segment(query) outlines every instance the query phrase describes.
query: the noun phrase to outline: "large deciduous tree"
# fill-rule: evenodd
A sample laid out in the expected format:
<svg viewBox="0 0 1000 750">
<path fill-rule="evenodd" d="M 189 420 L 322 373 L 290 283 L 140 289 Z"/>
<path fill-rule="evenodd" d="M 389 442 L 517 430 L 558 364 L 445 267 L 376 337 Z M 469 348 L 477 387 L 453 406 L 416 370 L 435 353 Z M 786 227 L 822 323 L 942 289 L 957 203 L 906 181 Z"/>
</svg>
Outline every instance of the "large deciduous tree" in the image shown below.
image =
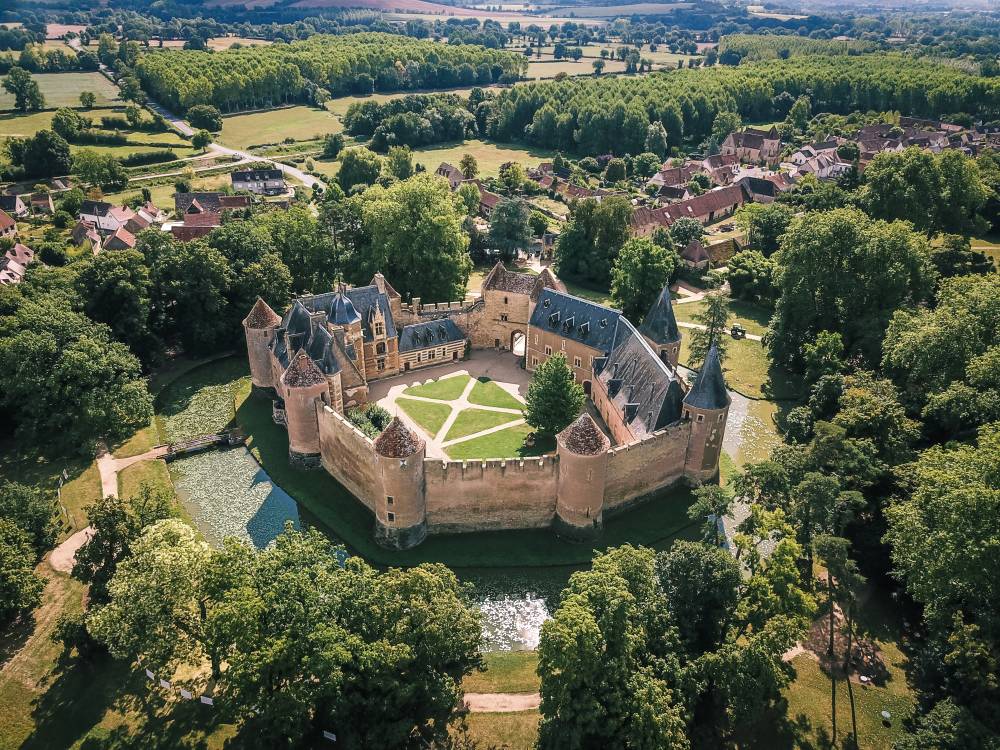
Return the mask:
<svg viewBox="0 0 1000 750">
<path fill-rule="evenodd" d="M 648 311 L 679 266 L 679 257 L 673 249 L 664 248 L 645 238 L 632 238 L 625 243 L 614 263 L 611 276 L 611 293 L 613 302 L 632 321 L 638 323 Z"/>
<path fill-rule="evenodd" d="M 58 530 L 56 519 L 57 506 L 55 497 L 41 488 L 2 479 L 0 483 L 0 517 L 12 521 L 27 533 L 38 558 L 55 543 Z"/>
<path fill-rule="evenodd" d="M 5 626 L 21 614 L 34 608 L 40 603 L 42 590 L 44 586 L 42 579 L 33 572 L 37 556 L 35 550 L 32 546 L 30 534 L 8 518 L 0 518 L 0 626 Z"/>
<path fill-rule="evenodd" d="M 490 248 L 499 253 L 504 260 L 514 260 L 520 250 L 527 250 L 531 239 L 531 230 L 529 224 L 530 212 L 526 202 L 519 199 L 502 199 L 490 214 L 490 220 L 488 240 Z"/>
<path fill-rule="evenodd" d="M 598 202 L 592 199 L 579 200 L 572 208 L 570 218 L 559 237 L 556 247 L 556 262 L 558 273 L 567 278 L 605 287 L 610 283 L 611 270 L 622 247 L 630 237 L 631 205 L 625 198 L 613 197 Z"/>
<path fill-rule="evenodd" d="M 525 420 L 528 424 L 546 435 L 554 435 L 569 425 L 579 414 L 585 403 L 586 399 L 582 386 L 577 383 L 563 353 L 556 352 L 537 367 L 530 382 L 526 400 Z"/>
<path fill-rule="evenodd" d="M 44 109 L 45 101 L 37 82 L 28 71 L 21 67 L 15 66 L 10 68 L 7 75 L 3 80 L 3 88 L 15 97 L 15 109 L 22 112 Z"/>
</svg>

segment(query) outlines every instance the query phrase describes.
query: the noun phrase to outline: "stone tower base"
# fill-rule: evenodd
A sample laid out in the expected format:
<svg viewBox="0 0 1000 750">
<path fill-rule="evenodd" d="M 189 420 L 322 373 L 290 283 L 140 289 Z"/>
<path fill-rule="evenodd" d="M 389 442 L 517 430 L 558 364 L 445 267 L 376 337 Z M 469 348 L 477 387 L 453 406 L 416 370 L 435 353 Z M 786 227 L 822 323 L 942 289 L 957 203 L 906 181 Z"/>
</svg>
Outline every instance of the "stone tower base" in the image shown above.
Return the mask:
<svg viewBox="0 0 1000 750">
<path fill-rule="evenodd" d="M 306 469 L 316 469 L 321 468 L 321 457 L 319 453 L 299 453 L 289 448 L 289 465 L 295 468 Z"/>
<path fill-rule="evenodd" d="M 412 548 L 421 543 L 427 536 L 427 526 L 425 522 L 406 528 L 398 528 L 386 526 L 376 520 L 375 527 L 375 540 L 382 547 L 395 550 L 404 550 Z"/>
<path fill-rule="evenodd" d="M 595 540 L 600 536 L 603 529 L 603 523 L 599 521 L 588 525 L 578 525 L 567 522 L 557 514 L 553 519 L 552 528 L 559 537 L 569 541 L 584 542 L 589 542 Z"/>
</svg>

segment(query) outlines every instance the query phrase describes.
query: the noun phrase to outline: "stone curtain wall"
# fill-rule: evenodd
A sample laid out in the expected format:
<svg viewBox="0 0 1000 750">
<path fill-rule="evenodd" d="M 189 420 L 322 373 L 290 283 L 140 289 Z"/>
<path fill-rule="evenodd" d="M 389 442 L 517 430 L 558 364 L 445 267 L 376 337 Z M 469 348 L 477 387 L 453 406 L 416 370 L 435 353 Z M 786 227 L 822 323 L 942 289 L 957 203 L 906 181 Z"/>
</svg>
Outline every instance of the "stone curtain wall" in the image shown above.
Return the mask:
<svg viewBox="0 0 1000 750">
<path fill-rule="evenodd" d="M 638 502 L 651 493 L 674 484 L 685 478 L 684 467 L 690 434 L 690 422 L 683 422 L 672 425 L 641 440 L 610 449 L 604 497 L 604 512 L 611 513 L 622 510 Z"/>
<path fill-rule="evenodd" d="M 322 465 L 328 472 L 370 510 L 374 512 L 376 498 L 381 496 L 381 483 L 376 471 L 374 443 L 345 418 L 324 404 L 317 403 Z"/>
<path fill-rule="evenodd" d="M 428 459 L 424 463 L 427 522 L 431 533 L 459 532 L 507 529 L 546 528 L 551 525 L 555 512 L 559 460 L 556 455 L 538 458 L 473 461 L 447 461 Z"/>
</svg>

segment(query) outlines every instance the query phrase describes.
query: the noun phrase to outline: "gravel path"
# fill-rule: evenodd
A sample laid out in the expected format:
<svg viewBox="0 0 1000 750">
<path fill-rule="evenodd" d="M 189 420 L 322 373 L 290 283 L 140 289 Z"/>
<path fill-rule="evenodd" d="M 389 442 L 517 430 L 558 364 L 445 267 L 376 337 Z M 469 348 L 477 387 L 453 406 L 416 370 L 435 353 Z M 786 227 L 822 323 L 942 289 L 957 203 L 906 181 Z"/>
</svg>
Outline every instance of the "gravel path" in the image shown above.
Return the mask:
<svg viewBox="0 0 1000 750">
<path fill-rule="evenodd" d="M 516 712 L 537 709 L 540 705 L 540 693 L 466 693 L 464 697 L 465 704 L 471 712 L 480 713 L 503 712 Z"/>
</svg>

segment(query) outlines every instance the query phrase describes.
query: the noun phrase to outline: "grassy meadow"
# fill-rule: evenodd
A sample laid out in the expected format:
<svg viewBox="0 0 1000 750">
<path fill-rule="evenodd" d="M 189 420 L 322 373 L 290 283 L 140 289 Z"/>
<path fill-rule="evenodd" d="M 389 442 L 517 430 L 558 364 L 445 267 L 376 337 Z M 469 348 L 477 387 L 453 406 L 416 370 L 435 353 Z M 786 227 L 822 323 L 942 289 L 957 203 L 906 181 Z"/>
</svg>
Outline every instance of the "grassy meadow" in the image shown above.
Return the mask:
<svg viewBox="0 0 1000 750">
<path fill-rule="evenodd" d="M 52 108 L 67 106 L 72 107 L 80 107 L 79 96 L 82 91 L 90 91 L 95 94 L 97 107 L 110 105 L 118 100 L 118 88 L 98 72 L 65 72 L 63 73 L 39 73 L 32 76 L 37 83 L 45 99 L 45 107 Z M 15 100 L 13 95 L 0 89 L 0 110 L 13 110 Z"/>
</svg>

